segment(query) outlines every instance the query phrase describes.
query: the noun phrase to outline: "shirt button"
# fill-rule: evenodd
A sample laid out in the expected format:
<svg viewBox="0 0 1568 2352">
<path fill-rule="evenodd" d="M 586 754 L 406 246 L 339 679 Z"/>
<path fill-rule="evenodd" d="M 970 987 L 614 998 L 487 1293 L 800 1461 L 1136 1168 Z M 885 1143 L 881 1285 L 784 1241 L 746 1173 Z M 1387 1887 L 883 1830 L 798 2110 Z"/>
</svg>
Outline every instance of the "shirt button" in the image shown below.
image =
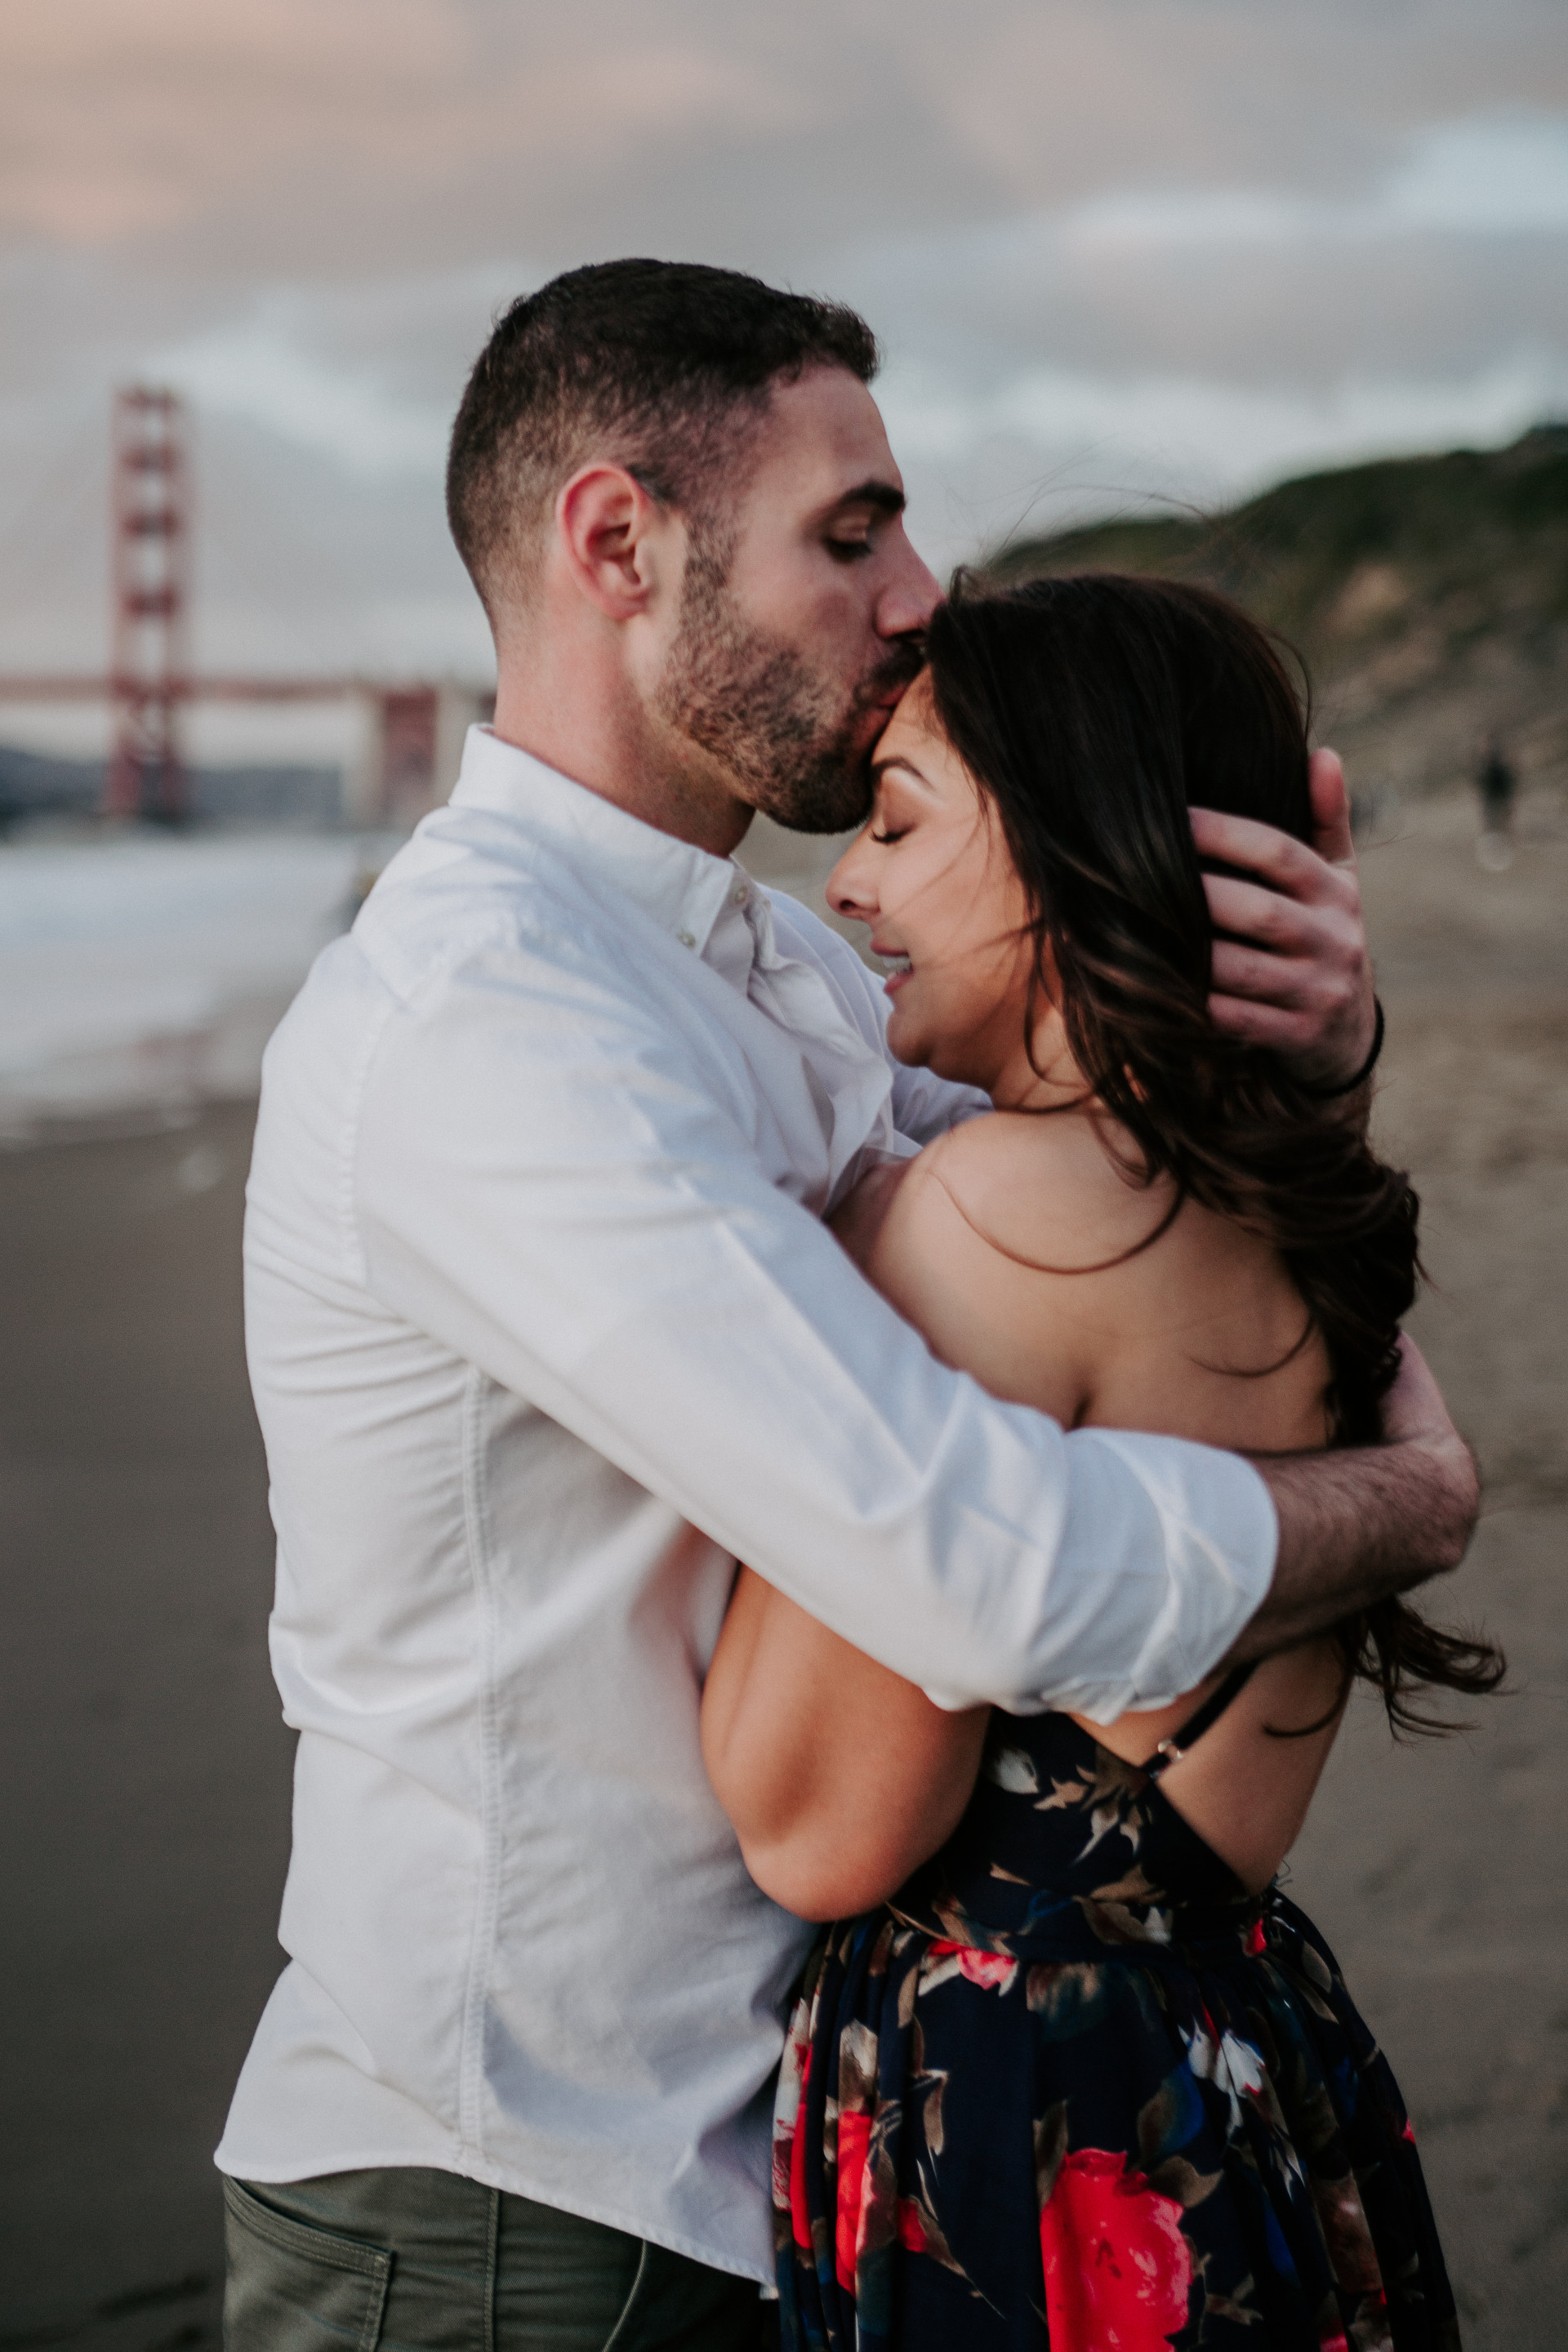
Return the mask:
<svg viewBox="0 0 1568 2352">
<path fill-rule="evenodd" d="M 748 887 L 743 884 L 735 886 L 731 895 L 731 903 L 738 907 L 744 906 L 748 897 Z"/>
<path fill-rule="evenodd" d="M 677 931 L 676 936 L 679 944 L 689 949 L 693 949 L 696 945 L 695 936 L 688 929 L 682 929 Z"/>
</svg>

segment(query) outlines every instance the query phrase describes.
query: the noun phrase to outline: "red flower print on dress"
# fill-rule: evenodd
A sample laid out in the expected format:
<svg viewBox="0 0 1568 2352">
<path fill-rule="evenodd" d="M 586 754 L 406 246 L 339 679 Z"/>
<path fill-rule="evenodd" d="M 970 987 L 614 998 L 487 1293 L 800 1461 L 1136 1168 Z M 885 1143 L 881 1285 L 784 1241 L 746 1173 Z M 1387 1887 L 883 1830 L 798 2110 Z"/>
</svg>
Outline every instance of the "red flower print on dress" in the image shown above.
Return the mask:
<svg viewBox="0 0 1568 2352">
<path fill-rule="evenodd" d="M 857 2256 L 872 2119 L 868 2113 L 850 2111 L 838 2115 L 837 2136 L 837 2179 L 836 2266 L 838 2284 L 853 2292 L 855 2286 Z"/>
<path fill-rule="evenodd" d="M 936 1975 L 946 1973 L 939 1966 L 943 1961 L 954 1963 L 961 1976 L 982 1990 L 1008 1990 L 1017 1975 L 1017 1962 L 1010 1958 L 952 1941 L 935 1940 L 929 1947 L 929 1960 L 939 1964 Z"/>
<path fill-rule="evenodd" d="M 1167 2352 L 1170 2336 L 1186 2325 L 1193 2269 L 1191 2251 L 1181 2228 L 1181 2205 L 1153 2189 L 1142 2173 L 1127 2170 L 1122 2154 L 1088 2147 L 1066 2155 L 1040 2219 L 1047 2326 L 1052 2352 Z"/>
<path fill-rule="evenodd" d="M 806 2189 L 806 2166 L 807 2138 L 805 2127 L 805 2095 L 810 2074 L 813 2053 L 808 2049 L 800 2081 L 800 2112 L 790 2140 L 789 2200 L 794 2241 L 797 2247 L 809 2252 L 812 2239 Z"/>
</svg>

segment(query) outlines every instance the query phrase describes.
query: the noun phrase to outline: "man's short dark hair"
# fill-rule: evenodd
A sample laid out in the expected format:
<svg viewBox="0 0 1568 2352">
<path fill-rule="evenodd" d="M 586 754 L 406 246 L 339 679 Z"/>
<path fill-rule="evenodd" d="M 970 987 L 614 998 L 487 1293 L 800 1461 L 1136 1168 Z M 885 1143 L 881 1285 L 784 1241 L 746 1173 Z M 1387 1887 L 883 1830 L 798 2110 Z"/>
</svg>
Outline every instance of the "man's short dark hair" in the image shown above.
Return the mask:
<svg viewBox="0 0 1568 2352">
<path fill-rule="evenodd" d="M 657 499 L 695 516 L 725 503 L 719 470 L 735 456 L 746 425 L 764 414 L 772 387 L 819 365 L 845 368 L 865 383 L 874 377 L 879 355 L 865 320 L 844 306 L 773 289 L 752 276 L 700 265 L 626 259 L 574 269 L 517 301 L 501 316 L 471 373 L 454 425 L 446 482 L 451 534 L 488 609 L 524 593 L 558 490 L 579 466 L 600 455 L 629 467 Z"/>
</svg>

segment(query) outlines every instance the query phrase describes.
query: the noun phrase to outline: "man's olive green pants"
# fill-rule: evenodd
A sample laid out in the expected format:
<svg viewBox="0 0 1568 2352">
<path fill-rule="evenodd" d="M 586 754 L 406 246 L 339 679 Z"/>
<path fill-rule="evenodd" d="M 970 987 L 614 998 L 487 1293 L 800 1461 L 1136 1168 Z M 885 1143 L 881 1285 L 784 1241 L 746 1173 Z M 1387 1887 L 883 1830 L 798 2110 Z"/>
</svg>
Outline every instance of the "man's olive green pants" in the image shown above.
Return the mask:
<svg viewBox="0 0 1568 2352">
<path fill-rule="evenodd" d="M 614 2229 L 442 2171 L 396 2168 L 345 2172 L 277 2186 L 226 2180 L 227 2271 L 225 2312 L 225 2352 L 765 2352 L 776 2306 L 761 2304 L 757 2285 Z"/>
</svg>

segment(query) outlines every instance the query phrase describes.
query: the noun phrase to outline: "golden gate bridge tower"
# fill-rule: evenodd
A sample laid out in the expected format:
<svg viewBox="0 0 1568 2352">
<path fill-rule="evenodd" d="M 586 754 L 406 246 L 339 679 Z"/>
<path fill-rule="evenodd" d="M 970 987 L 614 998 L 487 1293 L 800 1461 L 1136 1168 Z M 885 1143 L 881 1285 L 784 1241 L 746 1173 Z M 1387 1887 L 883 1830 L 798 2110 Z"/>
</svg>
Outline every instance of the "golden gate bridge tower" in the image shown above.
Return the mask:
<svg viewBox="0 0 1568 2352">
<path fill-rule="evenodd" d="M 99 808 L 106 817 L 176 825 L 190 818 L 195 782 L 182 755 L 184 711 L 193 703 L 258 706 L 347 701 L 362 713 L 362 748 L 342 768 L 340 815 L 351 826 L 411 825 L 444 794 L 458 772 L 466 728 L 493 713 L 493 693 L 453 677 L 391 679 L 352 674 L 291 675 L 195 672 L 190 666 L 192 506 L 189 408 L 174 390 L 141 383 L 115 392 L 111 421 L 110 533 L 111 661 L 107 672 L 40 673 L 0 671 L 0 706 L 109 703 L 113 741 Z M 0 576 L 13 569 L 7 550 Z"/>
<path fill-rule="evenodd" d="M 186 814 L 186 785 L 179 742 L 179 707 L 190 693 L 187 640 L 190 473 L 186 444 L 186 411 L 176 393 L 137 384 L 119 391 L 114 403 L 110 508 L 113 632 L 110 686 L 115 710 L 114 746 L 106 778 L 104 806 L 106 814 L 178 824 Z"/>
</svg>

